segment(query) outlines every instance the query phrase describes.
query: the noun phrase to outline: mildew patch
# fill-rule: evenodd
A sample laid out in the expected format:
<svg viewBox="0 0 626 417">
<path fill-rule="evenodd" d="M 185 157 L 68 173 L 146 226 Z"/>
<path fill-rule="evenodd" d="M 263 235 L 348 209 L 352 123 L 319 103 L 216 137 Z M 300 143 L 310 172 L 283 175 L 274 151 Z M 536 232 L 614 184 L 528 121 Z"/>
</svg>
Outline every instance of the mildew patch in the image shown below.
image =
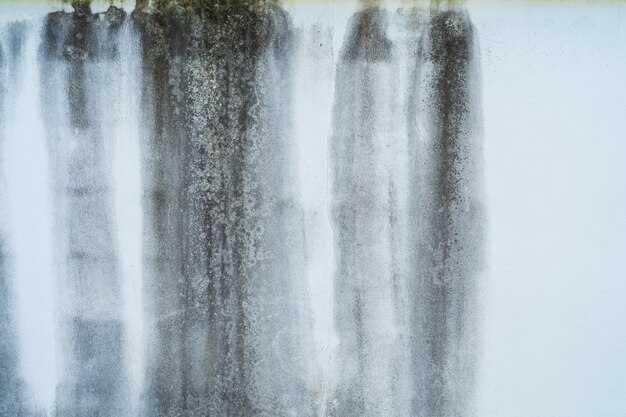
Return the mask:
<svg viewBox="0 0 626 417">
<path fill-rule="evenodd" d="M 283 263 L 289 262 L 288 241 L 281 236 L 292 221 L 293 209 L 285 199 L 281 161 L 286 153 L 285 114 L 290 92 L 283 80 L 289 76 L 290 21 L 283 10 L 275 6 L 249 6 L 233 1 L 227 9 L 206 9 L 198 2 L 162 2 L 149 13 L 137 8 L 133 15 L 141 35 L 145 60 L 144 93 L 147 123 L 152 133 L 145 143 L 145 195 L 148 295 L 154 345 L 150 360 L 147 414 L 169 415 L 287 415 L 295 410 L 297 415 L 310 415 L 310 400 L 296 369 L 301 365 L 292 303 L 291 278 Z M 281 335 L 282 355 L 277 350 L 275 338 Z"/>
</svg>

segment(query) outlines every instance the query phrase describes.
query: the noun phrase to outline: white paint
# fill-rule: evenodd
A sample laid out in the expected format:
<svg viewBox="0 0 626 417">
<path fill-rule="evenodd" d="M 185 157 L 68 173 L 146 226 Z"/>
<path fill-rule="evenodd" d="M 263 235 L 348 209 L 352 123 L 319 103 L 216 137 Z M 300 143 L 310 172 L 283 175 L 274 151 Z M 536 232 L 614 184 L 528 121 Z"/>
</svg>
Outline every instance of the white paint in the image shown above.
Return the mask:
<svg viewBox="0 0 626 417">
<path fill-rule="evenodd" d="M 626 47 L 625 9 L 623 5 L 574 3 L 559 5 L 533 2 L 528 5 L 477 4 L 470 9 L 479 37 L 482 53 L 487 201 L 489 228 L 488 264 L 490 278 L 485 282 L 482 327 L 482 370 L 480 378 L 480 417 L 621 417 L 626 409 L 626 280 L 626 117 Z"/>
</svg>

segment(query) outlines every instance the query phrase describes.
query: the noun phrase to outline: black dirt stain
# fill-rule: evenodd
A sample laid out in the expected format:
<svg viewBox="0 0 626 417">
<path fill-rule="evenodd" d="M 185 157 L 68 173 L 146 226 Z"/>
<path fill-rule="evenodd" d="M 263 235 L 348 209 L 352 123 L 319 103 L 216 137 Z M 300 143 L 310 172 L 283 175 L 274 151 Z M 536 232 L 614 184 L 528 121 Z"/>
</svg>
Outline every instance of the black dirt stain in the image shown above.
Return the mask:
<svg viewBox="0 0 626 417">
<path fill-rule="evenodd" d="M 408 323 L 410 354 L 402 357 L 410 360 L 410 373 L 395 373 L 389 392 L 411 385 L 411 414 L 419 417 L 473 416 L 475 320 L 475 283 L 482 265 L 481 145 L 477 137 L 480 130 L 476 97 L 476 60 L 472 26 L 466 11 L 455 7 L 411 12 L 405 16 L 407 28 L 414 31 L 415 44 L 409 54 L 415 61 L 408 70 L 413 75 L 404 110 L 409 143 L 408 196 L 407 254 L 411 275 L 406 283 L 408 310 L 404 310 L 397 293 L 392 297 L 398 321 Z M 375 86 L 382 81 L 375 69 L 386 64 L 395 64 L 395 47 L 385 33 L 385 15 L 379 8 L 369 7 L 352 16 L 337 73 L 331 144 L 332 195 L 336 258 L 335 287 L 335 325 L 339 338 L 337 375 L 339 381 L 331 409 L 333 415 L 350 416 L 381 415 L 371 397 L 379 395 L 379 402 L 384 402 L 385 382 L 373 379 L 377 362 L 385 355 L 376 349 L 376 328 L 380 304 L 369 294 L 388 279 L 393 290 L 403 288 L 405 278 L 394 268 L 406 249 L 395 245 L 393 233 L 398 231 L 399 198 L 394 184 L 377 178 L 384 164 L 377 150 L 381 136 L 375 134 L 381 112 L 375 105 L 380 89 Z M 388 226 L 391 254 L 384 254 L 376 245 L 383 222 Z M 389 354 L 389 369 L 394 369 L 393 355 Z M 391 259 L 392 267 L 385 269 L 384 259 Z M 400 379 L 405 377 L 412 380 L 408 383 Z"/>
<path fill-rule="evenodd" d="M 8 24 L 6 30 L 7 55 L 6 60 L 13 63 L 12 66 L 17 66 L 16 64 L 21 58 L 23 54 L 26 38 L 26 32 L 30 23 L 24 21 L 16 21 Z"/>
</svg>

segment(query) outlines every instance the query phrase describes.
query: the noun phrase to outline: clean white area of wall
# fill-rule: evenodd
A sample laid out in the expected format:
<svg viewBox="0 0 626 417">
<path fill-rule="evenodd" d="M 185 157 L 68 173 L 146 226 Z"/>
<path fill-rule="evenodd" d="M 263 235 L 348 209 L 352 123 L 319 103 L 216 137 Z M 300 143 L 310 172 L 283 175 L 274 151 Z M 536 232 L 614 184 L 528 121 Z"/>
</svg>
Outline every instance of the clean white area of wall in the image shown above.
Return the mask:
<svg viewBox="0 0 626 417">
<path fill-rule="evenodd" d="M 480 417 L 618 417 L 626 414 L 626 5 L 569 3 L 560 5 L 532 2 L 526 5 L 476 4 L 470 10 L 479 35 L 482 53 L 487 201 L 489 220 L 488 264 L 490 277 L 484 284 L 482 367 L 480 378 Z"/>
</svg>

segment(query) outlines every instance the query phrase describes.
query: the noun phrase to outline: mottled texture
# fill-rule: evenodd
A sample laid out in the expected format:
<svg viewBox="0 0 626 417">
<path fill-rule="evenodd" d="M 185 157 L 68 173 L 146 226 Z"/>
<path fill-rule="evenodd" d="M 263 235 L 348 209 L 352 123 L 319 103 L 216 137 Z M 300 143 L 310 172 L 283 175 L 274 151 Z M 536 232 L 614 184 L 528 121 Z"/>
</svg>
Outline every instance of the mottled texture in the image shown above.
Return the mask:
<svg viewBox="0 0 626 417">
<path fill-rule="evenodd" d="M 296 277 L 289 274 L 299 251 L 288 251 L 290 242 L 301 234 L 294 219 L 294 205 L 289 201 L 283 160 L 288 136 L 289 74 L 290 22 L 282 9 L 271 6 L 230 8 L 227 14 L 205 12 L 202 8 L 166 6 L 148 15 L 138 12 L 135 17 L 142 35 L 146 66 L 144 94 L 147 122 L 152 132 L 144 146 L 145 152 L 146 271 L 147 313 L 151 321 L 147 395 L 148 415 L 199 415 L 258 416 L 310 415 L 310 405 L 299 373 L 302 340 L 298 334 L 295 298 L 300 290 Z"/>
</svg>

